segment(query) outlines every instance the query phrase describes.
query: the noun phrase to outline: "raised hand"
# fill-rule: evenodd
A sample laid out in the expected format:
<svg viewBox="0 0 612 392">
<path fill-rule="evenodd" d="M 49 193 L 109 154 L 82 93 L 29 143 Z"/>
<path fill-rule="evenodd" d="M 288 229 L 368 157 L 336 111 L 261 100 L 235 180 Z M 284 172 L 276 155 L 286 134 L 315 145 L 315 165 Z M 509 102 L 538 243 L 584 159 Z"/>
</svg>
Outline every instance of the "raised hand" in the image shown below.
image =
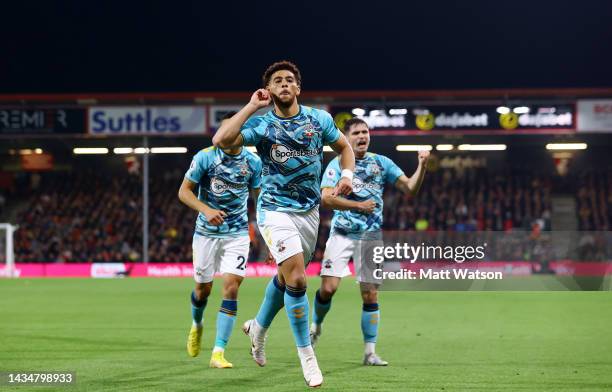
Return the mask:
<svg viewBox="0 0 612 392">
<path fill-rule="evenodd" d="M 426 164 L 429 158 L 430 154 L 430 152 L 428 151 L 422 150 L 418 152 L 418 159 L 420 164 Z"/>
<path fill-rule="evenodd" d="M 263 89 L 259 89 L 253 93 L 249 102 L 252 105 L 259 109 L 263 108 L 267 106 L 271 103 L 271 96 L 269 92 L 267 90 Z"/>
</svg>

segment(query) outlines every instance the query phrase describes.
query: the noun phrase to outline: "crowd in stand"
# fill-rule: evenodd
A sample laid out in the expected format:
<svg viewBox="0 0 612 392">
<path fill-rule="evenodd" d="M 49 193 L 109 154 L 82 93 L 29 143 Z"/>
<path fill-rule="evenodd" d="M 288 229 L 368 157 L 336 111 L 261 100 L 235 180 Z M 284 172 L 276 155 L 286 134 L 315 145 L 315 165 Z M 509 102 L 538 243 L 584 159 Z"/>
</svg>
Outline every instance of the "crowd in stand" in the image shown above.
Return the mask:
<svg viewBox="0 0 612 392">
<path fill-rule="evenodd" d="M 79 171 L 45 174 L 23 194 L 27 196 L 27 205 L 18 214 L 19 229 L 16 233 L 15 249 L 17 262 L 83 262 L 140 261 L 142 257 L 142 181 L 140 175 L 114 174 Z M 456 171 L 449 168 L 428 174 L 420 193 L 414 197 L 402 194 L 392 187 L 386 190 L 384 200 L 384 229 L 425 233 L 439 231 L 451 232 L 533 230 L 550 230 L 551 187 L 549 179 L 526 173 L 509 172 L 492 175 L 483 169 Z M 149 218 L 149 261 L 177 262 L 191 260 L 191 241 L 196 214 L 178 201 L 176 194 L 184 173 L 176 170 L 151 179 Z M 249 208 L 252 243 L 251 260 L 262 260 L 266 254 L 265 245 L 256 228 L 252 200 Z M 322 210 L 319 238 L 314 259 L 320 260 L 330 228 L 331 211 Z M 525 258 L 525 252 L 516 246 L 506 245 L 512 253 L 508 257 Z"/>
<path fill-rule="evenodd" d="M 428 173 L 419 194 L 415 196 L 403 194 L 391 186 L 386 189 L 384 195 L 384 221 L 383 228 L 388 231 L 414 232 L 408 235 L 412 242 L 419 244 L 424 241 L 428 244 L 449 244 L 456 238 L 461 238 L 448 233 L 477 232 L 503 232 L 518 231 L 526 234 L 511 237 L 506 234 L 503 241 L 496 241 L 500 236 L 489 240 L 489 244 L 499 244 L 495 249 L 490 249 L 488 255 L 492 258 L 522 260 L 530 257 L 533 252 L 533 247 L 525 238 L 534 232 L 549 231 L 551 226 L 551 183 L 550 178 L 525 172 L 509 172 L 492 174 L 483 169 L 458 170 L 445 169 Z M 329 231 L 331 213 L 327 212 L 322 215 L 316 258 L 320 260 Z M 487 242 L 486 238 L 479 238 L 479 243 Z M 435 234 L 441 231 L 446 232 L 441 236 Z"/>
<path fill-rule="evenodd" d="M 140 177 L 132 175 L 106 176 L 92 172 L 45 174 L 37 188 L 31 189 L 27 206 L 18 215 L 19 229 L 16 233 L 15 244 L 16 258 L 18 262 L 57 261 L 89 261 L 100 262 L 123 261 L 140 261 L 142 250 L 142 186 Z M 176 190 L 181 179 L 181 174 L 171 173 L 158 181 L 151 181 L 149 218 L 150 222 L 149 251 L 151 261 L 182 261 L 190 258 L 190 243 L 187 239 L 193 234 L 193 213 L 176 201 Z"/>
<path fill-rule="evenodd" d="M 579 178 L 576 196 L 576 209 L 578 220 L 578 226 L 579 230 L 590 231 L 596 230 L 601 231 L 611 230 L 612 216 L 612 185 L 612 169 L 605 171 L 593 171 L 586 174 Z"/>
</svg>

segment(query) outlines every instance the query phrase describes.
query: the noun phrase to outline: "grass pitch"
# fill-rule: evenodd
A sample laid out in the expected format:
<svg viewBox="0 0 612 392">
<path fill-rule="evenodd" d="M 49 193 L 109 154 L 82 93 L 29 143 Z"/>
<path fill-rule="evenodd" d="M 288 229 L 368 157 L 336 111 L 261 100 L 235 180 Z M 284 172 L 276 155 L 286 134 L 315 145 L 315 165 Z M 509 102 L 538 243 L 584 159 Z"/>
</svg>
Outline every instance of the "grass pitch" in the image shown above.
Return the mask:
<svg viewBox="0 0 612 392">
<path fill-rule="evenodd" d="M 331 391 L 563 391 L 612 390 L 612 292 L 384 292 L 380 294 L 381 327 L 377 352 L 391 364 L 385 368 L 362 367 L 361 306 L 355 281 L 344 280 L 333 302 L 317 351 L 319 362 L 325 378 L 323 389 Z M 207 368 L 214 337 L 214 327 L 220 299 L 218 281 L 209 300 L 205 315 L 205 328 L 202 353 L 195 360 L 187 356 L 185 347 L 190 321 L 189 295 L 193 282 L 187 279 L 127 279 L 118 280 L 62 279 L 0 280 L 0 371 L 76 371 L 76 386 L 52 388 L 56 390 L 91 391 L 276 391 L 306 390 L 284 309 L 279 313 L 270 331 L 267 348 L 268 365 L 260 369 L 248 355 L 248 340 L 239 329 L 243 321 L 254 316 L 259 306 L 267 279 L 246 279 L 241 289 L 236 327 L 226 353 L 235 369 L 211 369 Z M 50 390 L 50 387 L 0 386 L 0 390 Z M 319 280 L 309 279 L 309 296 L 311 302 Z"/>
</svg>

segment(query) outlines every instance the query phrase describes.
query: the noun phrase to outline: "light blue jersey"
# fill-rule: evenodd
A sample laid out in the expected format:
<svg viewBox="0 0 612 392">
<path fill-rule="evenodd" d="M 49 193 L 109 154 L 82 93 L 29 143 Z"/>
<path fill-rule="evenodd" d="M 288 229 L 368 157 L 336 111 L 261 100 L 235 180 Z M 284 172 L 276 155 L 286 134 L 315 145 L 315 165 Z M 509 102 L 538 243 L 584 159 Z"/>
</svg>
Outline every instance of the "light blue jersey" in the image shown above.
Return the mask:
<svg viewBox="0 0 612 392">
<path fill-rule="evenodd" d="M 258 201 L 257 211 L 305 212 L 320 204 L 320 179 L 322 166 L 323 146 L 338 141 L 340 134 L 330 114 L 322 110 L 300 105 L 299 114 L 289 118 L 280 118 L 272 110 L 264 115 L 250 118 L 243 126 L 241 130 L 245 145 L 252 145 L 256 147 L 263 164 L 262 175 L 262 191 Z"/>
<path fill-rule="evenodd" d="M 199 213 L 196 222 L 196 234 L 212 237 L 234 237 L 248 234 L 247 200 L 249 193 L 249 188 L 259 188 L 261 184 L 261 160 L 254 154 L 243 148 L 239 154 L 231 155 L 216 147 L 210 147 L 200 151 L 195 155 L 185 176 L 190 181 L 199 184 L 198 198 L 212 208 L 224 211 L 227 215 L 221 226 L 210 225 L 203 213 Z"/>
<path fill-rule="evenodd" d="M 386 183 L 394 184 L 404 172 L 390 159 L 384 156 L 367 152 L 364 158 L 355 160 L 356 164 L 353 181 L 353 191 L 349 196 L 342 196 L 348 200 L 361 201 L 371 199 L 377 204 L 373 213 L 369 215 L 350 210 L 339 211 L 335 209 L 332 221 L 332 232 L 352 237 L 361 237 L 367 234 L 380 232 L 383 218 L 383 191 Z M 321 188 L 335 187 L 341 177 L 341 169 L 339 165 L 339 159 L 335 158 L 329 164 L 323 176 Z"/>
</svg>

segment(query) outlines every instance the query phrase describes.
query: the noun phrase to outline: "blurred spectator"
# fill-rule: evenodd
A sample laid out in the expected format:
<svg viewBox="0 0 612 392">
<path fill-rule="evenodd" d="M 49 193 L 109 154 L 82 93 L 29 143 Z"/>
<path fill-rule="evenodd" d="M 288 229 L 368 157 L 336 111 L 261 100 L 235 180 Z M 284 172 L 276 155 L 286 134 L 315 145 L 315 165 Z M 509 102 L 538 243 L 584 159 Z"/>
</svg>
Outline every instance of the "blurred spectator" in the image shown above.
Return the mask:
<svg viewBox="0 0 612 392">
<path fill-rule="evenodd" d="M 612 215 L 612 210 L 610 206 L 612 203 L 612 170 L 604 171 L 592 171 L 582 176 L 578 181 L 578 186 L 576 194 L 576 207 L 579 230 L 589 231 L 590 230 L 605 231 L 611 229 Z"/>
<path fill-rule="evenodd" d="M 18 262 L 36 262 L 141 261 L 142 243 L 142 177 L 136 173 L 106 173 L 82 170 L 77 172 L 45 173 L 28 183 L 32 186 L 23 193 L 28 206 L 17 214 L 20 229 L 16 232 L 15 250 Z M 521 243 L 520 236 L 512 237 L 513 231 L 549 231 L 551 212 L 551 178 L 526 171 L 510 171 L 492 173 L 482 168 L 464 168 L 459 172 L 449 168 L 428 173 L 420 193 L 415 197 L 403 194 L 389 186 L 384 195 L 384 230 L 407 230 L 423 236 L 436 235 L 435 231 L 445 231 L 459 235 L 470 235 L 474 232 L 509 232 L 507 239 L 490 251 L 491 258 L 523 259 L 531 253 L 529 246 Z M 149 253 L 151 262 L 191 262 L 191 241 L 197 214 L 179 202 L 175 195 L 184 174 L 179 170 L 167 170 L 161 175 L 150 178 Z M 609 228 L 612 177 L 608 171 L 607 176 L 592 175 L 583 177 L 576 195 L 580 229 Z M 251 261 L 263 260 L 267 252 L 265 244 L 256 227 L 253 200 L 249 199 L 249 232 L 251 239 Z M 322 209 L 318 243 L 313 259 L 320 260 L 329 234 L 332 212 Z M 448 236 L 436 238 L 441 244 L 450 241 Z M 459 244 L 462 237 L 453 239 Z"/>
</svg>

